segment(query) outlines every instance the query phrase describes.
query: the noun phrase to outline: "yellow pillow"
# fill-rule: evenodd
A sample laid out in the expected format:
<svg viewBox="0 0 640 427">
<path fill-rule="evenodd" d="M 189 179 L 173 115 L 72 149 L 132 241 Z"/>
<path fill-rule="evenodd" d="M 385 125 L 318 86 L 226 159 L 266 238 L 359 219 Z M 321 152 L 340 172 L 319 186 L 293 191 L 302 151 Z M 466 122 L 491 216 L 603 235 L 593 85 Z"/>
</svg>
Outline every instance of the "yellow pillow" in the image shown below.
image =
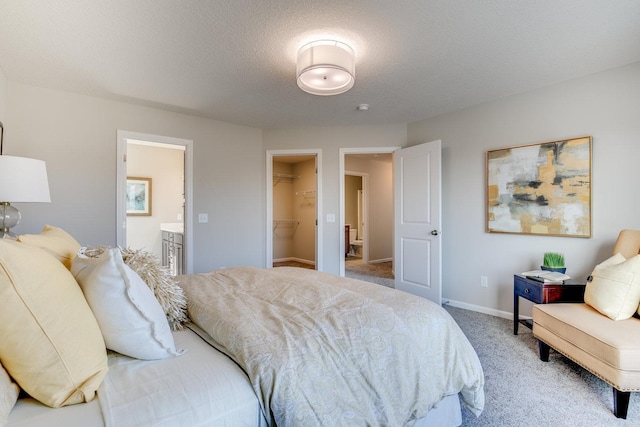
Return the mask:
<svg viewBox="0 0 640 427">
<path fill-rule="evenodd" d="M 0 239 L 0 358 L 5 369 L 28 394 L 48 406 L 55 407 L 85 402 L 92 400 L 107 371 L 107 358 L 105 344 L 96 320 L 85 299 L 80 288 L 69 271 L 50 254 L 39 248 L 13 241 Z"/>
<path fill-rule="evenodd" d="M 627 260 L 619 253 L 595 267 L 586 286 L 584 299 L 587 304 L 613 320 L 622 320 L 630 318 L 636 311 L 640 303 L 640 255 L 633 256 Z"/>
<path fill-rule="evenodd" d="M 49 252 L 53 255 L 69 269 L 71 268 L 72 262 L 81 246 L 72 236 L 62 229 L 55 226 L 45 225 L 41 234 L 26 234 L 18 237 L 18 241 L 23 243 L 42 248 Z"/>
</svg>

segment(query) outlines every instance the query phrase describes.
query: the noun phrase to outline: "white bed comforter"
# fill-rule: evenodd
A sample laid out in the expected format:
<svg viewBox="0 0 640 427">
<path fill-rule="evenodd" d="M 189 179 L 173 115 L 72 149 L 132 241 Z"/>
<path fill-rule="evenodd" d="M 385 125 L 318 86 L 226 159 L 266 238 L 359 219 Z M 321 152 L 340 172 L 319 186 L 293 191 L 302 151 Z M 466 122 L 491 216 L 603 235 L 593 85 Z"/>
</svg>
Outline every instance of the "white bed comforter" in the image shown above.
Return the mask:
<svg viewBox="0 0 640 427">
<path fill-rule="evenodd" d="M 370 283 L 297 268 L 260 269 L 248 267 L 234 267 L 205 274 L 178 276 L 187 296 L 190 319 L 210 335 L 219 349 L 227 354 L 246 371 L 270 425 L 287 426 L 354 426 L 371 425 L 404 426 L 425 415 L 434 404 L 447 395 L 459 393 L 464 404 L 478 416 L 484 407 L 483 372 L 475 351 L 455 322 L 445 310 L 425 299 Z"/>
</svg>

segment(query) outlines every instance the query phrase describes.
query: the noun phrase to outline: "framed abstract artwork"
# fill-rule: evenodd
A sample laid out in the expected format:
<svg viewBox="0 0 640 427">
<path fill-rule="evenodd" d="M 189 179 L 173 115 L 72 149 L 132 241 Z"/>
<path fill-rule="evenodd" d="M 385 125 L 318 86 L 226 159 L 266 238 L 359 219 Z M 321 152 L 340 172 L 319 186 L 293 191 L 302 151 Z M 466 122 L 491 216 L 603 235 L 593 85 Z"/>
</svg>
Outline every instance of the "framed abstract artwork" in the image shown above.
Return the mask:
<svg viewBox="0 0 640 427">
<path fill-rule="evenodd" d="M 152 205 L 151 201 L 152 193 L 152 182 L 151 178 L 127 177 L 126 188 L 126 211 L 128 216 L 152 216 Z"/>
<path fill-rule="evenodd" d="M 592 137 L 587 136 L 577 138 L 511 147 L 487 151 L 486 158 L 486 231 L 492 233 L 509 233 L 590 238 L 592 233 L 591 226 L 591 193 Z"/>
</svg>

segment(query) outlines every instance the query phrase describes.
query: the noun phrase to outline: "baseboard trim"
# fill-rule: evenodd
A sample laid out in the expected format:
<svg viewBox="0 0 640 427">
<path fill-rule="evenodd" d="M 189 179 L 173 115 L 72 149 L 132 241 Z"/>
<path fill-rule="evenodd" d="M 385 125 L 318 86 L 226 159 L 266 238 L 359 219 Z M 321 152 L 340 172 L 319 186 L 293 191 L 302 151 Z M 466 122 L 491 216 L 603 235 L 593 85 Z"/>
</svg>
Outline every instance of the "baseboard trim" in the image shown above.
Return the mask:
<svg viewBox="0 0 640 427">
<path fill-rule="evenodd" d="M 315 262 L 313 261 L 303 259 L 295 257 L 284 257 L 286 258 L 273 259 L 272 263 L 285 262 L 297 262 L 301 263 L 315 266 Z"/>
<path fill-rule="evenodd" d="M 500 310 L 491 309 L 486 307 L 476 305 L 453 300 L 449 299 L 447 303 L 453 307 L 460 308 L 481 313 L 490 315 L 510 320 L 513 320 L 513 313 L 508 312 Z"/>
<path fill-rule="evenodd" d="M 386 259 L 369 260 L 368 263 L 371 264 L 381 263 L 388 262 L 392 262 L 393 259 L 391 258 L 384 258 Z"/>
</svg>

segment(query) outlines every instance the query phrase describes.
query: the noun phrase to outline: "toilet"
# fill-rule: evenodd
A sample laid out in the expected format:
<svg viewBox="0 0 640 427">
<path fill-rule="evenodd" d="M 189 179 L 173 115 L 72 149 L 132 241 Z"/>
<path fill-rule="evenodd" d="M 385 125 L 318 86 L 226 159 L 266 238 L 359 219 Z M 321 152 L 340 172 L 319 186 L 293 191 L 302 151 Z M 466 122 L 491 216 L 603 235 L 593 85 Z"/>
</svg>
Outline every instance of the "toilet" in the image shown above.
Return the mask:
<svg viewBox="0 0 640 427">
<path fill-rule="evenodd" d="M 358 235 L 358 230 L 356 229 L 351 228 L 349 231 L 349 241 L 350 249 L 349 254 L 352 256 L 357 256 L 358 254 L 358 247 L 362 247 L 364 241 L 357 239 Z"/>
</svg>

